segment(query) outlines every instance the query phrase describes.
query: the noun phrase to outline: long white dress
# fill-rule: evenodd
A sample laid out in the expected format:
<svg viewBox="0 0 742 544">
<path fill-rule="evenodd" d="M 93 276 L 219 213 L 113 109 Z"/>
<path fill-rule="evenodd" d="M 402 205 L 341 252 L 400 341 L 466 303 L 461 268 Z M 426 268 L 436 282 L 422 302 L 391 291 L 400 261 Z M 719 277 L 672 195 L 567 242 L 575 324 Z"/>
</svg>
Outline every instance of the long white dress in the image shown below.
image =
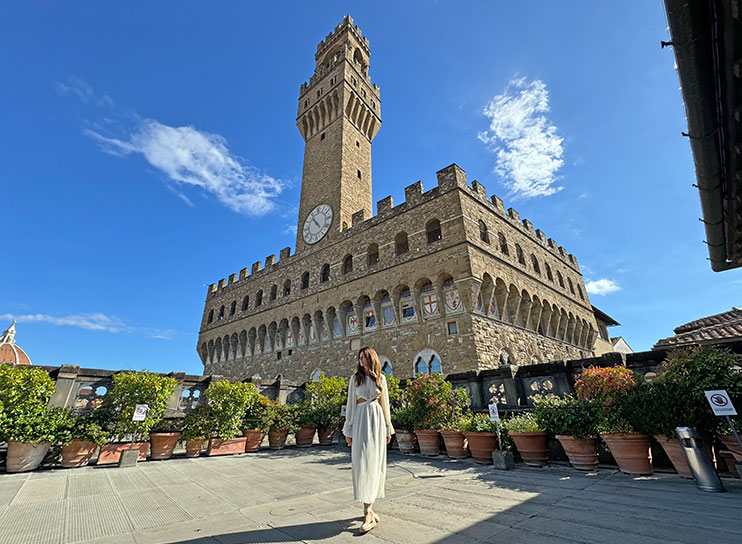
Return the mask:
<svg viewBox="0 0 742 544">
<path fill-rule="evenodd" d="M 394 433 L 390 417 L 388 389 L 385 376 L 381 374 L 382 389 L 378 388 L 374 380 L 366 375 L 361 385 L 356 386 L 355 374 L 350 378 L 346 411 L 346 420 L 343 430 L 344 436 L 352 438 L 351 456 L 352 460 L 352 478 L 355 500 L 368 504 L 373 503 L 375 499 L 384 497 L 386 468 L 387 438 Z M 363 403 L 356 404 L 358 398 L 366 399 Z"/>
</svg>

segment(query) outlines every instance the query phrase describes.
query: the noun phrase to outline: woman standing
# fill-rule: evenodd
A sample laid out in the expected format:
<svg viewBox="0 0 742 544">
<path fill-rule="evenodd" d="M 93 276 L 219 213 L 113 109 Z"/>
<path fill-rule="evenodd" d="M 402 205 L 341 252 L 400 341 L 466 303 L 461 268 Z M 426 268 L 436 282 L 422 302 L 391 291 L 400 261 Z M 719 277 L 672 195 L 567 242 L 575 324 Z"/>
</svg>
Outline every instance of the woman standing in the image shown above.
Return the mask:
<svg viewBox="0 0 742 544">
<path fill-rule="evenodd" d="M 375 499 L 384 497 L 384 490 L 386 470 L 386 446 L 389 442 L 394 431 L 391 422 L 387 384 L 377 354 L 373 348 L 363 347 L 358 352 L 358 366 L 355 374 L 350 378 L 346 411 L 346 420 L 343 430 L 347 443 L 351 447 L 354 499 L 363 503 L 365 519 L 361 529 L 362 534 L 374 528 L 380 519 L 371 508 Z"/>
</svg>

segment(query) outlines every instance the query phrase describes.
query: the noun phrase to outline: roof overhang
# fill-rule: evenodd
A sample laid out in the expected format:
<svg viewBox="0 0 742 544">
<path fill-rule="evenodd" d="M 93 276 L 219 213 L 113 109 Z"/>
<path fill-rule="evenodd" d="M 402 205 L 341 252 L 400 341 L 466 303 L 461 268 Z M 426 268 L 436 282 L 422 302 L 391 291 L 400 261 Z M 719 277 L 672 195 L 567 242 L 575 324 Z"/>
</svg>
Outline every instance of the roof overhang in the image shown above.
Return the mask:
<svg viewBox="0 0 742 544">
<path fill-rule="evenodd" d="M 594 314 L 597 319 L 603 322 L 607 326 L 618 326 L 621 324 L 615 320 L 599 309 L 593 305 L 591 305 Z"/>
</svg>

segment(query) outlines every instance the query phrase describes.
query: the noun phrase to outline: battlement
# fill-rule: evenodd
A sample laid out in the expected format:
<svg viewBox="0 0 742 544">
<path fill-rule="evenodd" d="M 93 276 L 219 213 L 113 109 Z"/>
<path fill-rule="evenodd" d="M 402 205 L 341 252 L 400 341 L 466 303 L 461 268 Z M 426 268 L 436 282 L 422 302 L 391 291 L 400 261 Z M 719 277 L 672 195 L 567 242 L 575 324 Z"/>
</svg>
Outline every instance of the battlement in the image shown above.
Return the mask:
<svg viewBox="0 0 742 544">
<path fill-rule="evenodd" d="M 325 40 L 321 41 L 317 46 L 317 50 L 314 58 L 319 61 L 323 54 L 338 42 L 346 31 L 352 34 L 364 49 L 367 55 L 370 55 L 369 40 L 363 36 L 361 31 L 358 26 L 353 24 L 354 22 L 350 15 L 346 15 L 340 23 L 336 26 L 334 30 L 326 36 Z"/>
<path fill-rule="evenodd" d="M 579 267 L 576 258 L 551 238 L 547 238 L 543 231 L 534 228 L 533 223 L 527 219 L 521 219 L 519 213 L 512 208 L 505 209 L 503 201 L 495 195 L 488 198 L 486 187 L 476 180 L 471 182 L 471 186 L 467 183 L 465 171 L 455 163 L 437 172 L 437 186 L 425 191 L 421 180 L 405 187 L 405 201 L 395 206 L 391 195 L 377 201 L 376 215 L 366 218 L 363 210 L 352 215 L 352 224 L 332 243 L 343 243 L 360 232 L 408 211 L 414 207 L 434 199 L 453 190 L 460 190 L 476 200 L 506 222 L 519 230 L 568 266 L 579 272 Z M 296 256 L 291 254 L 291 248 L 287 247 L 281 250 L 277 262 L 275 255 L 268 256 L 264 262 L 259 261 L 253 264 L 249 276 L 247 268 L 243 268 L 239 274 L 231 274 L 228 279 L 222 279 L 216 284 L 210 284 L 207 291 L 207 297 L 216 295 L 219 291 L 232 288 L 235 284 L 262 277 L 267 271 L 272 271 L 284 265 L 292 263 Z M 318 248 L 327 247 L 320 241 Z"/>
</svg>

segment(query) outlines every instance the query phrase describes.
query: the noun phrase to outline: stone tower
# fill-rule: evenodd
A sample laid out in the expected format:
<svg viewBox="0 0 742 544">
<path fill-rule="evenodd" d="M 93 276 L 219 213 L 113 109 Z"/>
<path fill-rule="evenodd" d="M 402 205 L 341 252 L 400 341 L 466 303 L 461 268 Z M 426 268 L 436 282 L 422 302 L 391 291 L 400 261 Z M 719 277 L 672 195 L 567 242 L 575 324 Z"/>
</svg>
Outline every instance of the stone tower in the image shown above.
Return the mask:
<svg viewBox="0 0 742 544">
<path fill-rule="evenodd" d="M 301 84 L 296 125 L 305 141 L 305 148 L 296 247 L 297 254 L 324 239 L 333 239 L 340 232 L 352 226 L 352 215 L 363 210 L 366 219 L 372 216 L 371 144 L 380 127 L 380 88 L 372 84 L 368 72 L 370 51 L 368 42 L 349 15 L 317 46 L 315 71 L 308 83 Z"/>
</svg>

